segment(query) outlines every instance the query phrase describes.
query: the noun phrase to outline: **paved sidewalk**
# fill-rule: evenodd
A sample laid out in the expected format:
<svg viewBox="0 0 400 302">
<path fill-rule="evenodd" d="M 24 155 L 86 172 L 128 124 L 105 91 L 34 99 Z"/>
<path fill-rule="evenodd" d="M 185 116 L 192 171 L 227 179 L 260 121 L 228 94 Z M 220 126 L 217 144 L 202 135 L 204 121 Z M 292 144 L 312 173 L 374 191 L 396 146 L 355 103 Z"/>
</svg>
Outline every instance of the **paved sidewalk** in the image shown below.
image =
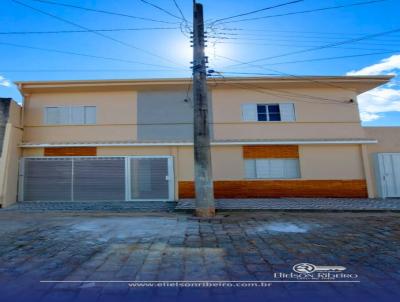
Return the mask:
<svg viewBox="0 0 400 302">
<path fill-rule="evenodd" d="M 400 198 L 376 199 L 359 199 L 337 198 L 282 198 L 278 199 L 220 199 L 216 200 L 216 208 L 219 210 L 268 210 L 297 211 L 301 210 L 310 211 L 400 211 Z M 195 208 L 195 203 L 193 199 L 179 200 L 175 209 L 179 211 L 192 210 Z"/>
<path fill-rule="evenodd" d="M 32 302 L 77 301 L 236 301 L 334 301 L 327 298 L 335 297 L 335 301 L 395 301 L 400 293 L 399 247 L 400 235 L 399 213 L 260 213 L 255 212 L 226 214 L 211 220 L 197 220 L 186 214 L 115 214 L 42 212 L 31 213 L 12 211 L 1 211 L 0 219 L 0 299 L 5 302 L 28 301 Z M 130 287 L 127 282 L 115 283 L 99 281 L 202 280 L 225 281 L 233 280 L 245 281 L 282 280 L 274 278 L 275 273 L 293 273 L 293 265 L 304 262 L 319 265 L 345 266 L 347 274 L 355 274 L 360 283 L 273 283 L 270 288 L 173 288 Z M 78 281 L 73 283 L 40 283 L 40 280 L 57 281 Z"/>
</svg>

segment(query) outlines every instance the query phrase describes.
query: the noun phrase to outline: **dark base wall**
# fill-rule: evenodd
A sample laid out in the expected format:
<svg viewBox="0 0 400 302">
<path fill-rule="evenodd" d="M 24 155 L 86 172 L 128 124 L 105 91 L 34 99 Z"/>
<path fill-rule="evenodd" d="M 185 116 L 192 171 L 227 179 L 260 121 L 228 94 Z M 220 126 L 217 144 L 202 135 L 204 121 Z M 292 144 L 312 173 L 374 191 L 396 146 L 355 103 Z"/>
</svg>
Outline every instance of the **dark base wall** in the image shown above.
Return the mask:
<svg viewBox="0 0 400 302">
<path fill-rule="evenodd" d="M 216 198 L 266 198 L 289 197 L 321 197 L 364 198 L 368 197 L 366 180 L 231 180 L 229 181 L 214 181 L 214 192 Z M 194 183 L 191 181 L 179 181 L 179 198 L 194 198 Z"/>
</svg>

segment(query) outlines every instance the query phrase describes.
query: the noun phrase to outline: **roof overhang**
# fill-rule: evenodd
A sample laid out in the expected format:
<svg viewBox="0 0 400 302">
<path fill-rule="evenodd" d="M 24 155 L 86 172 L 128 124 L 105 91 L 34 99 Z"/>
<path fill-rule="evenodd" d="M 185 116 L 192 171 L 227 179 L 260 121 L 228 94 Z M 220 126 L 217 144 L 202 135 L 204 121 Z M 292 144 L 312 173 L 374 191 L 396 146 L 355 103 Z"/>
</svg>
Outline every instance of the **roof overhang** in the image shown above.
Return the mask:
<svg viewBox="0 0 400 302">
<path fill-rule="evenodd" d="M 302 140 L 228 140 L 220 140 L 212 141 L 210 145 L 217 146 L 230 146 L 253 145 L 321 145 L 344 144 L 375 144 L 379 142 L 375 139 L 367 139 L 362 138 L 358 139 L 324 139 Z M 126 141 L 127 142 L 88 142 L 54 143 L 23 143 L 19 147 L 28 148 L 62 147 L 140 147 L 163 146 L 192 146 L 194 142 L 186 141 L 172 141 L 168 142 L 156 141 L 134 141 L 130 142 Z"/>
<path fill-rule="evenodd" d="M 266 77 L 236 77 L 214 78 L 208 82 L 210 87 L 227 88 L 233 89 L 232 84 L 245 84 L 256 85 L 255 89 L 260 88 L 312 88 L 335 89 L 351 90 L 359 94 L 389 82 L 393 76 L 389 75 L 378 75 L 376 76 L 303 76 L 281 77 L 274 76 Z M 97 91 L 120 90 L 140 90 L 185 88 L 191 82 L 191 78 L 172 78 L 168 79 L 144 79 L 98 80 L 47 81 L 23 81 L 15 82 L 23 94 L 27 94 L 35 92 L 79 91 Z"/>
</svg>

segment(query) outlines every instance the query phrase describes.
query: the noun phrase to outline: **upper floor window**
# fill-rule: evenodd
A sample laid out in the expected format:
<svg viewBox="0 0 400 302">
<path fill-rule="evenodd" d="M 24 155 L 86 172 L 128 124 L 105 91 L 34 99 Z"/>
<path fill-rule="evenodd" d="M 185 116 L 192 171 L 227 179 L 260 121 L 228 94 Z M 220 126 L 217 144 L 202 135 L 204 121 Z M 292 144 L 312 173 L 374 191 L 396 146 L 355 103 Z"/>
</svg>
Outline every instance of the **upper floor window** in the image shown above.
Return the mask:
<svg viewBox="0 0 400 302">
<path fill-rule="evenodd" d="M 257 115 L 258 121 L 281 121 L 280 110 L 279 105 L 277 104 L 271 104 L 267 105 L 263 104 L 258 104 L 257 107 Z"/>
<path fill-rule="evenodd" d="M 45 123 L 50 125 L 57 124 L 65 125 L 70 124 L 80 125 L 87 124 L 96 124 L 96 106 L 62 106 L 57 107 L 46 107 L 44 115 Z"/>
<path fill-rule="evenodd" d="M 281 103 L 277 104 L 242 104 L 242 121 L 269 121 L 273 122 L 280 121 L 295 121 L 294 103 Z"/>
</svg>

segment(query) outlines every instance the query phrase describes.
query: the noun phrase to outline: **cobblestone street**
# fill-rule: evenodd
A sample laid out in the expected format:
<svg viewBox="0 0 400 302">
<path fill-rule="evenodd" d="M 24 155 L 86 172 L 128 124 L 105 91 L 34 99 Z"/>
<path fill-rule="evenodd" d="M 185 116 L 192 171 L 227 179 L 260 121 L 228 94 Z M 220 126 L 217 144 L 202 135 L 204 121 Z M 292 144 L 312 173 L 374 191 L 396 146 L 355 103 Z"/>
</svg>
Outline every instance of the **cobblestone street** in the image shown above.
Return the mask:
<svg viewBox="0 0 400 302">
<path fill-rule="evenodd" d="M 133 288 L 128 286 L 127 282 L 113 283 L 103 281 L 207 280 L 212 281 L 281 281 L 285 278 L 275 278 L 274 274 L 280 272 L 291 273 L 294 265 L 298 263 L 311 263 L 319 266 L 330 265 L 346 267 L 346 273 L 357 274 L 357 283 L 273 283 L 267 288 L 256 288 L 261 302 L 306 297 L 311 301 L 334 297 L 339 301 L 367 298 L 377 301 L 389 301 L 400 292 L 400 214 L 394 213 L 243 213 L 231 212 L 221 213 L 214 220 L 197 220 L 186 214 L 162 213 L 130 213 L 126 214 L 108 213 L 66 213 L 54 212 L 32 213 L 13 211 L 2 211 L 0 215 L 0 281 L 1 301 L 112 301 L 128 298 L 132 301 L 142 301 L 157 297 L 162 300 L 186 301 L 184 294 L 190 292 L 192 301 L 204 301 L 211 298 L 221 301 L 238 297 L 244 299 L 249 295 L 250 288 Z M 51 281 L 83 281 L 68 283 L 39 283 L 44 280 Z"/>
</svg>

